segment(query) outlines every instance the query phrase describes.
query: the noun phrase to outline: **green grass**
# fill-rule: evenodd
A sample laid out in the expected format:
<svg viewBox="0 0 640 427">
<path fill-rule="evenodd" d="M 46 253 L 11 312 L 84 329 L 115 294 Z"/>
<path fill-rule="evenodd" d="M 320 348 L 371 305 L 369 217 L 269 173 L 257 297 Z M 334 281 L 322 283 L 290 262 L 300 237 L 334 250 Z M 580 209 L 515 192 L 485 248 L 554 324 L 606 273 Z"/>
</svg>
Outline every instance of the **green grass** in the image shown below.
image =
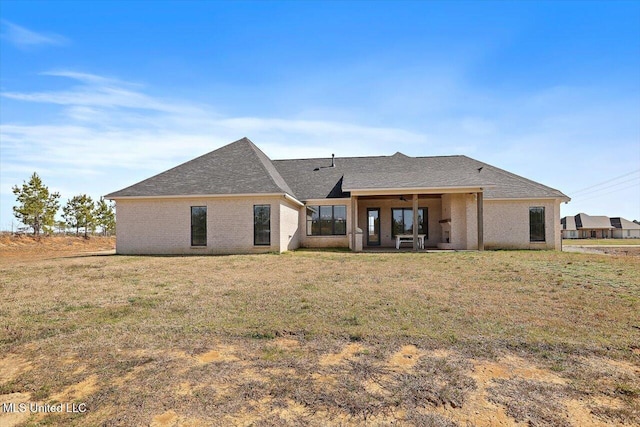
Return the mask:
<svg viewBox="0 0 640 427">
<path fill-rule="evenodd" d="M 589 399 L 595 396 L 613 396 L 622 402 L 620 408 L 592 405 L 600 421 L 636 422 L 640 420 L 638 398 L 640 379 L 621 371 L 607 371 L 588 361 L 605 360 L 637 366 L 640 328 L 640 258 L 539 251 L 501 251 L 446 253 L 364 253 L 301 251 L 287 254 L 213 257 L 98 257 L 51 260 L 0 266 L 0 354 L 13 354 L 31 365 L 3 382 L 0 375 L 0 390 L 28 393 L 44 401 L 95 374 L 99 389 L 81 397 L 92 409 L 85 415 L 50 414 L 43 420 L 53 425 L 146 424 L 169 408 L 206 423 L 241 424 L 242 417 L 252 413 L 266 425 L 281 423 L 287 417 L 273 408 L 299 408 L 290 421 L 318 425 L 378 421 L 384 423 L 400 417 L 409 425 L 426 422 L 455 423 L 427 410 L 436 407 L 465 408 L 468 396 L 479 387 L 470 376 L 473 361 L 494 360 L 514 354 L 565 378 L 570 386 L 556 387 L 516 378 L 493 384 L 492 400 L 505 406 L 515 419 L 554 420 L 548 408 L 562 408 L 567 396 Z M 455 357 L 422 357 L 410 372 L 390 369 L 388 359 L 405 345 L 414 345 L 423 352 L 444 348 Z M 361 349 L 338 365 L 322 365 L 326 354 L 337 354 L 351 345 Z M 199 364 L 196 357 L 219 348 L 220 359 L 210 364 Z M 519 392 L 533 398 L 526 408 L 517 402 Z M 176 392 L 181 383 L 192 388 L 185 396 Z M 328 385 L 318 383 L 317 376 L 332 378 Z M 281 339 L 293 340 L 294 347 L 282 346 Z"/>
</svg>

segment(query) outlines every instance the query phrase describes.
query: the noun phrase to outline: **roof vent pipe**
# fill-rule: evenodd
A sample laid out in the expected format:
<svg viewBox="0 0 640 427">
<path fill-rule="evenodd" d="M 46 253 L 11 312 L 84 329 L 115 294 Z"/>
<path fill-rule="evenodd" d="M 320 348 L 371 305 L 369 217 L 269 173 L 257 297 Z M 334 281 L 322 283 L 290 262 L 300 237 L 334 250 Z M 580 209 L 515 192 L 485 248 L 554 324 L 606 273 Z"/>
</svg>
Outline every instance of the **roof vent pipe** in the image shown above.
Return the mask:
<svg viewBox="0 0 640 427">
<path fill-rule="evenodd" d="M 335 167 L 335 154 L 332 154 L 332 161 L 331 166 L 332 168 Z"/>
</svg>

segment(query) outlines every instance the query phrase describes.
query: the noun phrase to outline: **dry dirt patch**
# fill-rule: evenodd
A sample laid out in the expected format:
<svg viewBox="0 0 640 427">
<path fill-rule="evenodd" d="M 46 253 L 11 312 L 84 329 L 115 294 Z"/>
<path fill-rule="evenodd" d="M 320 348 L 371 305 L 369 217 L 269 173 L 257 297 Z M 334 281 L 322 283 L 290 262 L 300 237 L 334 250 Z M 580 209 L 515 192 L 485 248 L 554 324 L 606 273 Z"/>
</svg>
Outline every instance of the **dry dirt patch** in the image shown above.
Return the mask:
<svg viewBox="0 0 640 427">
<path fill-rule="evenodd" d="M 0 360 L 0 384 L 9 382 L 19 375 L 33 368 L 31 361 L 27 360 L 20 356 L 13 354 L 9 354 Z"/>
<path fill-rule="evenodd" d="M 355 343 L 353 343 L 348 345 L 341 351 L 339 353 L 327 354 L 321 357 L 319 363 L 321 366 L 336 365 L 351 359 L 363 349 L 362 345 Z"/>
<path fill-rule="evenodd" d="M 176 369 L 163 373 L 176 383 L 165 396 L 177 406 L 152 414 L 148 422 L 153 426 L 198 426 L 211 425 L 211 420 L 192 415 L 187 406 L 182 407 L 179 402 L 198 398 L 200 391 L 211 385 L 215 391 L 209 398 L 211 403 L 240 399 L 241 404 L 230 406 L 231 411 L 222 415 L 228 425 L 295 424 L 304 421 L 310 425 L 347 426 L 361 425 L 363 420 L 358 412 L 371 404 L 366 420 L 369 425 L 385 425 L 399 421 L 408 425 L 509 426 L 526 425 L 509 416 L 506 408 L 490 397 L 493 389 L 508 384 L 500 381 L 527 381 L 561 387 L 567 384 L 568 380 L 521 357 L 508 354 L 494 361 L 467 359 L 460 353 L 448 349 L 424 350 L 415 345 L 402 345 L 383 359 L 371 358 L 371 344 L 347 343 L 337 353 L 319 353 L 317 369 L 305 380 L 298 368 L 271 367 L 259 368 L 252 362 L 241 361 L 233 354 L 241 351 L 236 344 L 218 344 L 215 349 L 193 356 L 174 350 L 167 352 L 168 360 L 182 361 L 192 368 L 231 363 L 238 369 L 231 378 L 216 380 L 188 380 Z M 625 404 L 620 399 L 601 397 L 589 399 L 560 399 L 555 402 L 567 411 L 567 425 L 579 426 L 588 425 L 600 426 L 617 424 L 595 417 L 591 411 L 591 405 L 619 408 Z M 49 401 L 70 401 L 88 398 L 99 390 L 98 376 L 94 374 L 49 397 Z M 462 391 L 463 399 L 445 403 L 449 377 L 472 378 L 476 385 Z M 13 355 L 2 360 L 2 366 L 8 367 L 6 378 L 13 379 L 31 369 L 31 365 Z M 345 380 L 349 387 L 362 387 L 362 391 L 354 395 L 344 394 L 345 398 L 362 398 L 363 408 L 326 405 L 332 401 L 338 404 Z M 310 379 L 306 394 L 298 395 L 294 389 L 270 390 L 274 378 L 300 378 L 301 382 L 290 383 L 301 385 Z M 125 391 L 128 384 L 136 383 L 143 370 L 152 371 L 157 368 L 151 363 L 137 367 L 112 383 Z M 603 365 L 628 373 L 638 371 L 636 366 L 626 362 L 590 359 L 583 362 L 596 366 Z M 313 350 L 298 341 L 278 339 L 273 344 L 309 353 Z M 162 351 L 134 350 L 129 353 L 145 357 L 162 357 Z M 29 401 L 29 394 L 16 393 L 1 397 L 6 401 Z M 24 416 L 11 415 L 2 418 L 3 423 L 15 425 L 26 420 Z M 238 395 L 243 386 L 241 380 L 257 389 L 254 394 Z M 437 378 L 416 386 L 413 382 L 433 377 Z M 410 391 L 398 402 L 398 391 L 406 392 L 408 386 Z M 325 402 L 318 407 L 311 403 L 317 398 Z M 428 400 L 421 400 L 422 392 Z"/>
<path fill-rule="evenodd" d="M 83 399 L 97 391 L 99 388 L 98 383 L 98 376 L 94 374 L 90 376 L 78 383 L 65 388 L 62 392 L 52 395 L 49 400 L 60 402 L 72 402 L 75 400 L 79 400 Z"/>
<path fill-rule="evenodd" d="M 86 240 L 84 237 L 66 236 L 42 236 L 38 238 L 27 235 L 9 236 L 11 235 L 0 235 L 0 262 L 4 264 L 81 255 L 112 253 L 115 248 L 115 237 L 110 237 L 92 236 Z"/>
<path fill-rule="evenodd" d="M 29 416 L 29 412 L 23 412 L 15 411 L 11 413 L 5 413 L 0 409 L 0 426 L 7 427 L 16 426 L 28 420 Z M 12 404 L 16 405 L 27 404 L 31 401 L 31 395 L 28 393 L 9 393 L 11 394 L 0 395 L 0 404 L 4 404 L 8 405 Z"/>
<path fill-rule="evenodd" d="M 202 420 L 185 416 L 178 415 L 175 410 L 169 410 L 153 417 L 149 427 L 208 427 L 210 424 Z"/>
<path fill-rule="evenodd" d="M 412 368 L 417 362 L 422 353 L 419 351 L 415 345 L 407 345 L 402 347 L 399 351 L 393 354 L 389 361 L 389 364 L 392 368 L 404 370 L 408 370 Z"/>
<path fill-rule="evenodd" d="M 637 258 L 563 253 L 501 252 L 434 254 L 362 254 L 307 252 L 279 255 L 212 257 L 82 257 L 0 265 L 0 352 L 5 369 L 0 371 L 0 395 L 19 393 L 39 401 L 82 396 L 91 412 L 78 417 L 51 415 L 31 420 L 55 426 L 94 425 L 145 425 L 161 422 L 178 425 L 353 425 L 517 425 L 516 417 L 544 420 L 543 404 L 553 404 L 574 425 L 572 418 L 587 414 L 593 423 L 638 425 L 638 355 L 633 352 L 638 342 L 640 265 Z M 522 405 L 517 395 L 530 396 L 538 402 L 522 414 L 512 410 Z"/>
</svg>

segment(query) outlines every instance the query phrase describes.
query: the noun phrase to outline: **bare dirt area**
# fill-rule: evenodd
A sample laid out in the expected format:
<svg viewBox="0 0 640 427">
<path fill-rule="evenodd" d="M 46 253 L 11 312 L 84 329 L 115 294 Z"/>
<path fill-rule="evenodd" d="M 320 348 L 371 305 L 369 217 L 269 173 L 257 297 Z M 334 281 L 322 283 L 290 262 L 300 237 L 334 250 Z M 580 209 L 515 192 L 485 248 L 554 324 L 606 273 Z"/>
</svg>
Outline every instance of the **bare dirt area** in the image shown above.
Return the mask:
<svg viewBox="0 0 640 427">
<path fill-rule="evenodd" d="M 0 425 L 109 426 L 268 426 L 291 425 L 327 426 L 548 426 L 640 425 L 640 258 L 627 256 L 556 252 L 497 251 L 449 253 L 356 254 L 345 252 L 302 251 L 280 255 L 161 257 L 124 256 L 40 258 L 27 263 L 0 264 L 0 404 Z M 61 412 L 4 410 L 22 404 L 64 408 Z"/>
<path fill-rule="evenodd" d="M 590 253 L 595 254 L 626 256 L 640 257 L 640 245 L 630 245 L 626 246 L 624 245 L 608 246 L 586 245 L 588 246 L 580 245 L 563 245 L 563 251 L 568 252 Z"/>
<path fill-rule="evenodd" d="M 613 255 L 640 257 L 640 239 L 565 239 L 563 242 L 563 251 L 585 253 Z"/>
<path fill-rule="evenodd" d="M 87 240 L 83 237 L 61 236 L 42 236 L 38 238 L 28 235 L 8 235 L 0 235 L 0 263 L 6 263 L 24 261 L 29 261 L 72 256 L 97 254 L 100 253 L 108 253 L 115 250 L 115 237 L 90 236 Z"/>
</svg>

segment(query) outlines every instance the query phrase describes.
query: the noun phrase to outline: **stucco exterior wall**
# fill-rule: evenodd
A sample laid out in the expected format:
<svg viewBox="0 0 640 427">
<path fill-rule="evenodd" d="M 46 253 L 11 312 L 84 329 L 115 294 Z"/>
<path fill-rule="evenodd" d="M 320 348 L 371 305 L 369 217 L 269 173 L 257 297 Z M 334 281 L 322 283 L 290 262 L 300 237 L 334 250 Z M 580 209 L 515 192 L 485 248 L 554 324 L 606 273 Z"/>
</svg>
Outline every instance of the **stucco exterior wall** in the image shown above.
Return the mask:
<svg viewBox="0 0 640 427">
<path fill-rule="evenodd" d="M 581 232 L 583 237 L 586 238 L 594 238 L 601 239 L 612 238 L 614 230 L 606 229 L 581 229 L 580 232 Z"/>
<path fill-rule="evenodd" d="M 469 234 L 467 230 L 468 221 L 467 214 L 469 210 L 468 206 L 470 202 L 471 196 L 467 194 L 442 194 L 442 219 L 450 219 L 448 224 L 440 228 L 448 228 L 449 232 L 449 247 L 453 249 L 460 250 L 469 249 L 467 240 Z M 471 231 L 476 233 L 476 246 L 477 244 L 477 229 L 475 228 Z"/>
<path fill-rule="evenodd" d="M 478 234 L 477 195 L 473 194 L 461 194 L 462 202 L 464 205 L 466 220 L 466 248 L 470 250 L 478 249 Z M 484 211 L 483 218 L 486 218 L 486 211 Z"/>
<path fill-rule="evenodd" d="M 253 253 L 280 251 L 281 246 L 280 231 L 280 207 L 283 197 L 266 197 L 143 199 L 120 199 L 116 201 L 118 214 L 116 251 L 120 254 L 208 254 Z M 258 204 L 269 204 L 271 208 L 271 244 L 267 246 L 254 246 L 253 206 Z M 191 206 L 207 206 L 207 246 L 191 247 Z"/>
<path fill-rule="evenodd" d="M 561 234 L 559 201 L 553 200 L 484 200 L 484 240 L 486 249 L 561 249 Z M 530 242 L 529 213 L 529 207 L 545 207 L 545 242 Z"/>
<path fill-rule="evenodd" d="M 305 205 L 313 206 L 342 205 L 346 206 L 347 216 L 346 227 L 347 235 L 325 236 L 311 236 L 307 235 L 307 220 L 306 207 L 299 210 L 299 246 L 306 248 L 326 248 L 349 247 L 349 234 L 351 230 L 351 203 L 350 199 L 344 199 L 332 199 L 310 200 L 306 201 Z"/>
<path fill-rule="evenodd" d="M 395 247 L 396 243 L 395 237 L 392 237 L 392 208 L 412 208 L 413 204 L 410 196 L 406 196 L 407 201 L 402 201 L 399 197 L 396 199 L 360 199 L 358 202 L 358 225 L 363 231 L 363 246 L 367 248 L 367 208 L 380 208 L 380 223 L 381 247 Z M 425 247 L 436 247 L 437 243 L 441 241 L 442 237 L 442 229 L 439 223 L 441 216 L 441 200 L 439 196 L 432 198 L 420 198 L 418 204 L 419 208 L 427 208 L 428 230 L 428 238 L 425 239 Z M 406 248 L 410 246 L 405 242 L 402 247 Z"/>
<path fill-rule="evenodd" d="M 301 228 L 299 222 L 301 207 L 290 202 L 286 201 L 281 201 L 279 210 L 280 224 L 280 244 L 279 248 L 280 252 L 297 249 L 300 245 L 300 234 Z"/>
<path fill-rule="evenodd" d="M 306 209 L 278 196 L 252 196 L 248 197 L 210 198 L 141 199 L 117 199 L 117 254 L 212 254 L 278 252 L 304 247 L 348 247 L 351 228 L 351 202 L 347 199 L 339 199 L 307 202 L 311 205 L 345 205 L 347 212 L 347 236 L 306 236 Z M 502 201 L 484 199 L 484 240 L 486 249 L 561 249 L 560 202 L 553 200 L 518 200 Z M 477 211 L 475 194 L 445 194 L 440 197 L 419 199 L 419 206 L 428 208 L 428 238 L 425 242 L 425 247 L 434 247 L 444 240 L 443 230 L 450 230 L 450 244 L 453 249 L 477 249 Z M 402 201 L 398 199 L 359 199 L 357 213 L 359 226 L 364 230 L 363 241 L 366 248 L 367 208 L 380 208 L 381 247 L 395 247 L 395 240 L 391 235 L 391 208 L 412 208 L 412 200 Z M 268 203 L 271 207 L 271 245 L 255 247 L 253 239 L 253 205 Z M 191 247 L 191 206 L 207 206 L 207 246 Z M 529 207 L 545 206 L 545 242 L 529 242 Z M 440 224 L 440 219 L 451 219 L 445 224 Z"/>
<path fill-rule="evenodd" d="M 575 239 L 579 238 L 579 231 L 575 230 L 562 230 L 562 237 L 565 239 Z"/>
<path fill-rule="evenodd" d="M 640 230 L 636 229 L 614 229 L 612 232 L 614 238 L 640 238 Z"/>
</svg>

